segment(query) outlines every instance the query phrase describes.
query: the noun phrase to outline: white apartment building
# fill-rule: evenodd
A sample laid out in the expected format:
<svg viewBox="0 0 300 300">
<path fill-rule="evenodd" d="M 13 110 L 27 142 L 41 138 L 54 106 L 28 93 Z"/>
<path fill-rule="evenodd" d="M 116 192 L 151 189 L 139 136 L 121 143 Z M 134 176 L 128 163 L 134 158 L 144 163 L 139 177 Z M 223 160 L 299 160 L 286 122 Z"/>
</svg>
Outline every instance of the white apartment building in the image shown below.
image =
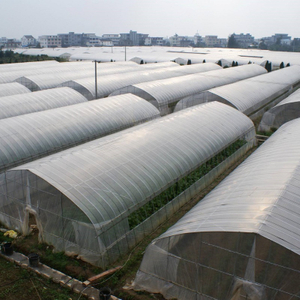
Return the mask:
<svg viewBox="0 0 300 300">
<path fill-rule="evenodd" d="M 38 39 L 39 42 L 41 47 L 43 48 L 47 48 L 62 47 L 62 42 L 61 38 L 56 35 L 42 35 L 44 36 L 39 36 Z"/>
</svg>

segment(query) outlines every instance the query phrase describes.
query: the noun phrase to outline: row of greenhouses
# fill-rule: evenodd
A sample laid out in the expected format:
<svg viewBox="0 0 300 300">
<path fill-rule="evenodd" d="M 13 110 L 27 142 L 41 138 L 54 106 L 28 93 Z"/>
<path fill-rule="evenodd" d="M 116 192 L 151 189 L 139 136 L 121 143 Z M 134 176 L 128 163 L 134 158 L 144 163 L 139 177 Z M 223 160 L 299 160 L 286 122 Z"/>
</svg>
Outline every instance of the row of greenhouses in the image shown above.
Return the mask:
<svg viewBox="0 0 300 300">
<path fill-rule="evenodd" d="M 270 299 L 278 300 L 285 299 L 300 299 L 300 164 L 299 149 L 300 119 L 298 118 L 285 124 L 210 193 L 174 225 L 150 244 L 145 252 L 142 263 L 134 281 L 134 288 L 138 290 L 146 290 L 152 293 L 161 293 L 167 299 L 177 299 L 181 300 L 192 299 L 255 299 L 259 300 Z"/>
<path fill-rule="evenodd" d="M 252 118 L 256 118 L 262 115 L 265 110 L 281 101 L 296 89 L 300 87 L 300 66 L 293 66 L 262 75 L 225 86 L 212 89 L 204 93 L 204 98 L 208 101 L 219 101 L 232 106 Z"/>
<path fill-rule="evenodd" d="M 53 48 L 32 49 L 16 49 L 15 52 L 27 55 L 47 55 L 55 57 L 64 57 L 74 61 L 82 60 L 99 61 L 118 61 L 131 60 L 140 63 L 150 63 L 170 61 L 177 61 L 184 64 L 189 64 L 202 63 L 203 61 L 215 63 L 219 61 L 227 62 L 231 65 L 233 61 L 240 65 L 252 62 L 261 65 L 266 63 L 267 61 L 271 62 L 272 69 L 279 68 L 281 64 L 288 65 L 292 65 L 299 64 L 299 53 L 294 52 L 267 51 L 259 49 L 245 49 L 215 48 L 168 47 L 156 46 L 139 46 L 123 47 L 114 46 L 112 47 L 79 47 L 59 48 L 51 49 Z"/>
<path fill-rule="evenodd" d="M 116 95 L 126 93 L 132 93 L 147 100 L 159 109 L 162 115 L 168 114 L 174 111 L 174 107 L 179 101 L 185 97 L 199 93 L 217 86 L 227 85 L 230 83 L 242 80 L 246 78 L 258 76 L 267 72 L 263 67 L 253 64 L 246 65 L 232 68 L 209 71 L 202 74 L 195 74 L 161 80 L 140 83 L 138 84 L 129 85 L 120 89 L 115 89 L 110 95 Z"/>
<path fill-rule="evenodd" d="M 29 232 L 29 216 L 35 218 L 41 240 L 54 246 L 57 251 L 64 251 L 68 254 L 73 254 L 96 265 L 104 267 L 131 249 L 143 238 L 211 182 L 256 143 L 254 126 L 250 119 L 238 111 L 217 101 L 190 108 L 163 118 L 159 118 L 105 137 L 65 150 L 2 172 L 0 176 L 0 221 L 7 226 L 25 234 Z M 36 149 L 41 156 L 49 144 L 60 147 L 56 141 L 66 139 L 70 132 L 79 135 L 77 123 L 71 131 L 54 132 L 60 114 L 56 112 L 63 109 L 58 109 L 7 119 L 12 136 L 7 138 L 7 146 L 18 148 L 18 144 L 24 143 L 15 155 L 21 159 Z M 39 123 L 40 118 L 47 120 L 38 142 L 32 137 L 38 135 L 35 123 Z M 13 133 L 14 126 L 29 126 L 30 122 L 32 134 Z M 109 103 L 115 99 L 126 95 L 104 99 Z M 76 105 L 88 108 L 90 102 Z M 150 103 L 146 109 L 156 110 Z"/>
<path fill-rule="evenodd" d="M 11 82 L 13 83 L 0 84 L 0 97 L 15 95 L 19 94 L 30 93 L 30 90 L 23 85 L 20 84 L 16 82 Z"/>
<path fill-rule="evenodd" d="M 103 99 L 71 105 L 59 108 L 21 115 L 17 117 L 7 118 L 0 120 L 0 172 L 13 167 L 71 147 L 127 128 L 156 118 L 160 116 L 159 112 L 156 108 L 146 101 L 134 95 L 126 94 L 107 99 Z"/>
<path fill-rule="evenodd" d="M 208 63 L 206 64 L 200 64 L 184 66 L 162 68 L 158 68 L 153 70 L 147 70 L 135 72 L 128 72 L 124 74 L 118 74 L 110 75 L 102 77 L 97 77 L 97 91 L 95 88 L 95 77 L 86 78 L 75 80 L 71 80 L 64 83 L 60 85 L 72 88 L 79 92 L 83 95 L 89 100 L 106 97 L 108 96 L 116 90 L 127 86 L 132 84 L 144 82 L 150 82 L 154 80 L 160 80 L 168 78 L 182 78 L 183 76 L 187 76 L 187 74 L 195 74 L 209 71 L 214 70 L 219 70 L 222 68 L 215 64 Z"/>
<path fill-rule="evenodd" d="M 175 111 L 179 111 L 182 109 L 203 103 L 213 101 L 219 101 L 235 108 L 254 119 L 262 115 L 264 111 L 273 106 L 286 97 L 300 86 L 300 66 L 293 66 L 246 79 L 233 83 L 214 88 L 183 98 L 176 104 Z"/>
<path fill-rule="evenodd" d="M 0 97 L 0 120 L 3 119 L 31 113 L 65 106 L 72 105 L 84 102 L 87 102 L 87 99 L 79 93 L 72 89 L 66 87 L 60 88 L 47 90 L 29 93 L 18 94 L 4 97 Z"/>
<path fill-rule="evenodd" d="M 84 78 L 91 78 L 94 84 L 95 80 L 95 76 L 102 78 L 107 75 L 114 74 L 122 74 L 132 72 L 137 72 L 142 71 L 147 72 L 151 72 L 151 70 L 159 69 L 163 68 L 176 69 L 180 67 L 178 64 L 171 62 L 166 62 L 155 64 L 139 65 L 135 63 L 131 62 L 121 63 L 98 63 L 94 64 L 90 62 L 78 62 L 73 68 L 69 67 L 64 69 L 62 69 L 61 65 L 71 65 L 75 63 L 67 63 L 61 64 L 45 73 L 40 74 L 39 72 L 32 74 L 23 76 L 14 80 L 30 89 L 31 91 L 35 91 L 47 89 L 54 88 L 67 81 L 79 79 Z"/>
</svg>

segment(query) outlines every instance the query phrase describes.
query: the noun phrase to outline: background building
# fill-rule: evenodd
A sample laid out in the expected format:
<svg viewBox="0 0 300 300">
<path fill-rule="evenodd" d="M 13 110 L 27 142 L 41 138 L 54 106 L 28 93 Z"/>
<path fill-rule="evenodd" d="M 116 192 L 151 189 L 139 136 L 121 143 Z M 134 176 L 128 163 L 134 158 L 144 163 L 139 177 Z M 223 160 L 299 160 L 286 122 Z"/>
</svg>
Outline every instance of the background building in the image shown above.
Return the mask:
<svg viewBox="0 0 300 300">
<path fill-rule="evenodd" d="M 39 36 L 38 40 L 42 48 L 47 48 L 62 47 L 62 41 L 60 37 L 56 35 L 42 35 L 44 36 Z"/>
<path fill-rule="evenodd" d="M 21 43 L 22 47 L 35 47 L 37 43 L 37 40 L 31 35 L 24 35 L 21 39 Z"/>
</svg>

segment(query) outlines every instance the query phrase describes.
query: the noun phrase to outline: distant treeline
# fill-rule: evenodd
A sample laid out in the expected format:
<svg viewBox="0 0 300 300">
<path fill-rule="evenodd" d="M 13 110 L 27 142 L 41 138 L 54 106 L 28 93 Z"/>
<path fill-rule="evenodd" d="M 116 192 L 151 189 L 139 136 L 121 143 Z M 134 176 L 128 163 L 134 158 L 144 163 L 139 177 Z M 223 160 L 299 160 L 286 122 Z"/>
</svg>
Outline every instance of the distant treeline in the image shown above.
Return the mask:
<svg viewBox="0 0 300 300">
<path fill-rule="evenodd" d="M 8 50 L 4 51 L 0 50 L 0 64 L 16 63 L 21 62 L 31 62 L 36 61 L 55 60 L 61 62 L 66 60 L 62 58 L 58 58 L 50 57 L 46 55 L 37 55 L 37 56 L 18 54 L 20 53 L 15 53 L 11 50 Z"/>
</svg>

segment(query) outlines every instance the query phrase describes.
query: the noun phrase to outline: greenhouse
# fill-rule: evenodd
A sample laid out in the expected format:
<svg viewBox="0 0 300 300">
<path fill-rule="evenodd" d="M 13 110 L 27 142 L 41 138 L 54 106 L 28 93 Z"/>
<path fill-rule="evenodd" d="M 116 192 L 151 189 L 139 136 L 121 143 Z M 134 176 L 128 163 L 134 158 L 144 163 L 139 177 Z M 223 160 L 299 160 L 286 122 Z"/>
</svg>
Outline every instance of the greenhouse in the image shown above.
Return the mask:
<svg viewBox="0 0 300 300">
<path fill-rule="evenodd" d="M 162 79 L 182 76 L 187 74 L 191 74 L 205 72 L 212 70 L 221 69 L 218 65 L 214 64 L 199 64 L 195 65 L 162 68 L 159 69 L 140 71 L 123 74 L 108 75 L 104 77 L 98 78 L 97 85 L 97 97 L 95 90 L 95 79 L 94 77 L 75 80 L 69 81 L 62 84 L 59 86 L 66 86 L 74 89 L 79 92 L 83 95 L 89 100 L 106 97 L 116 90 L 120 89 L 131 84 Z M 157 63 L 152 65 L 158 65 Z"/>
<path fill-rule="evenodd" d="M 32 91 L 44 90 L 47 89 L 54 88 L 63 83 L 67 81 L 84 78 L 93 78 L 93 83 L 95 80 L 95 65 L 90 62 L 88 63 L 76 63 L 79 64 L 84 64 L 83 70 L 79 69 L 71 70 L 60 70 L 60 68 L 54 69 L 45 74 L 37 74 L 26 76 L 19 77 L 15 81 L 27 87 Z M 168 65 L 169 68 L 176 67 L 180 68 L 177 64 L 173 63 L 164 63 L 144 66 L 140 66 L 135 63 L 129 62 L 125 63 L 107 63 L 97 64 L 97 76 L 99 77 L 104 75 L 117 74 L 129 72 L 136 72 L 145 69 L 157 69 L 162 68 Z"/>
<path fill-rule="evenodd" d="M 59 64 L 57 61 L 53 60 L 48 60 L 50 61 L 41 61 L 31 62 L 17 63 L 1 64 L 0 66 L 0 70 L 2 74 L 2 72 L 15 71 L 25 71 L 31 69 L 36 69 L 52 67 Z"/>
<path fill-rule="evenodd" d="M 0 173 L 4 170 L 71 147 L 124 129 L 156 118 L 160 116 L 159 111 L 153 106 L 143 99 L 131 94 L 126 94 L 108 99 L 104 99 L 87 102 L 39 112 L 6 119 L 0 120 Z"/>
<path fill-rule="evenodd" d="M 93 64 L 90 62 L 75 62 L 69 63 L 67 62 L 63 63 L 45 64 L 38 62 L 32 66 L 28 65 L 28 68 L 14 68 L 9 66 L 12 64 L 8 64 L 0 73 L 0 83 L 7 83 L 12 82 L 20 77 L 40 74 L 44 74 L 53 73 L 58 74 L 59 72 L 63 72 L 79 70 L 86 70 L 90 68 L 93 69 Z M 25 65 L 32 63 L 24 63 Z M 22 62 L 18 64 L 23 64 Z"/>
<path fill-rule="evenodd" d="M 300 118 L 285 124 L 234 171 L 200 202 L 173 226 L 148 246 L 134 283 L 135 288 L 163 294 L 166 299 L 232 299 L 275 300 L 300 298 L 300 183 L 300 167 L 299 150 Z"/>
<path fill-rule="evenodd" d="M 126 253 L 168 217 L 170 216 L 246 152 L 255 142 L 255 132 L 253 123 L 249 118 L 229 106 L 216 102 L 193 107 L 184 111 L 137 126 L 84 144 L 9 170 L 0 176 L 0 221 L 8 227 L 28 234 L 28 222 L 29 214 L 35 217 L 41 240 L 53 245 L 57 251 L 64 251 L 68 254 L 73 254 L 93 264 L 104 267 L 113 262 L 122 254 Z"/>
<path fill-rule="evenodd" d="M 267 132 L 272 130 L 273 131 L 277 129 L 282 125 L 287 122 L 300 117 L 300 90 L 298 90 L 269 110 L 269 111 L 265 112 L 258 128 L 259 131 Z"/>
<path fill-rule="evenodd" d="M 0 74 L 0 83 L 7 83 L 12 82 L 21 77 L 28 76 L 35 76 L 45 74 L 53 74 L 55 75 L 67 72 L 75 72 L 80 74 L 80 72 L 86 72 L 90 71 L 94 73 L 94 63 L 89 61 L 87 62 L 69 62 L 50 64 L 45 64 L 37 63 L 32 66 L 28 65 L 28 68 L 18 68 L 10 67 L 11 64 L 7 64 L 7 65 Z M 121 62 L 119 63 L 111 63 L 101 64 L 101 68 L 106 70 L 110 69 L 119 68 L 139 69 L 140 66 L 135 63 L 131 62 Z M 30 63 L 25 63 L 26 64 Z"/>
<path fill-rule="evenodd" d="M 10 96 L 12 95 L 21 94 L 30 93 L 30 90 L 22 85 L 18 83 L 15 82 L 13 83 L 0 84 L 0 97 Z"/>
<path fill-rule="evenodd" d="M 87 99 L 79 93 L 69 88 L 58 88 L 54 89 L 10 96 L 0 98 L 0 119 L 8 118 L 40 111 L 61 107 L 80 103 L 88 101 Z"/>
<path fill-rule="evenodd" d="M 197 102 L 201 102 L 201 97 L 203 102 L 218 101 L 227 104 L 235 108 L 254 119 L 261 116 L 263 112 L 272 107 L 286 97 L 300 86 L 300 66 L 293 66 L 259 76 L 209 90 L 202 95 L 199 96 Z"/>
<path fill-rule="evenodd" d="M 176 78 L 171 78 L 163 80 L 159 80 L 130 85 L 115 91 L 110 95 L 116 95 L 126 93 L 131 93 L 143 98 L 151 103 L 160 110 L 162 116 L 173 112 L 175 106 L 181 99 L 191 95 L 199 93 L 214 87 L 224 85 L 244 79 L 266 73 L 266 70 L 260 66 L 252 64 L 243 66 L 225 69 L 214 70 L 203 74 L 195 74 L 183 76 Z"/>
</svg>

